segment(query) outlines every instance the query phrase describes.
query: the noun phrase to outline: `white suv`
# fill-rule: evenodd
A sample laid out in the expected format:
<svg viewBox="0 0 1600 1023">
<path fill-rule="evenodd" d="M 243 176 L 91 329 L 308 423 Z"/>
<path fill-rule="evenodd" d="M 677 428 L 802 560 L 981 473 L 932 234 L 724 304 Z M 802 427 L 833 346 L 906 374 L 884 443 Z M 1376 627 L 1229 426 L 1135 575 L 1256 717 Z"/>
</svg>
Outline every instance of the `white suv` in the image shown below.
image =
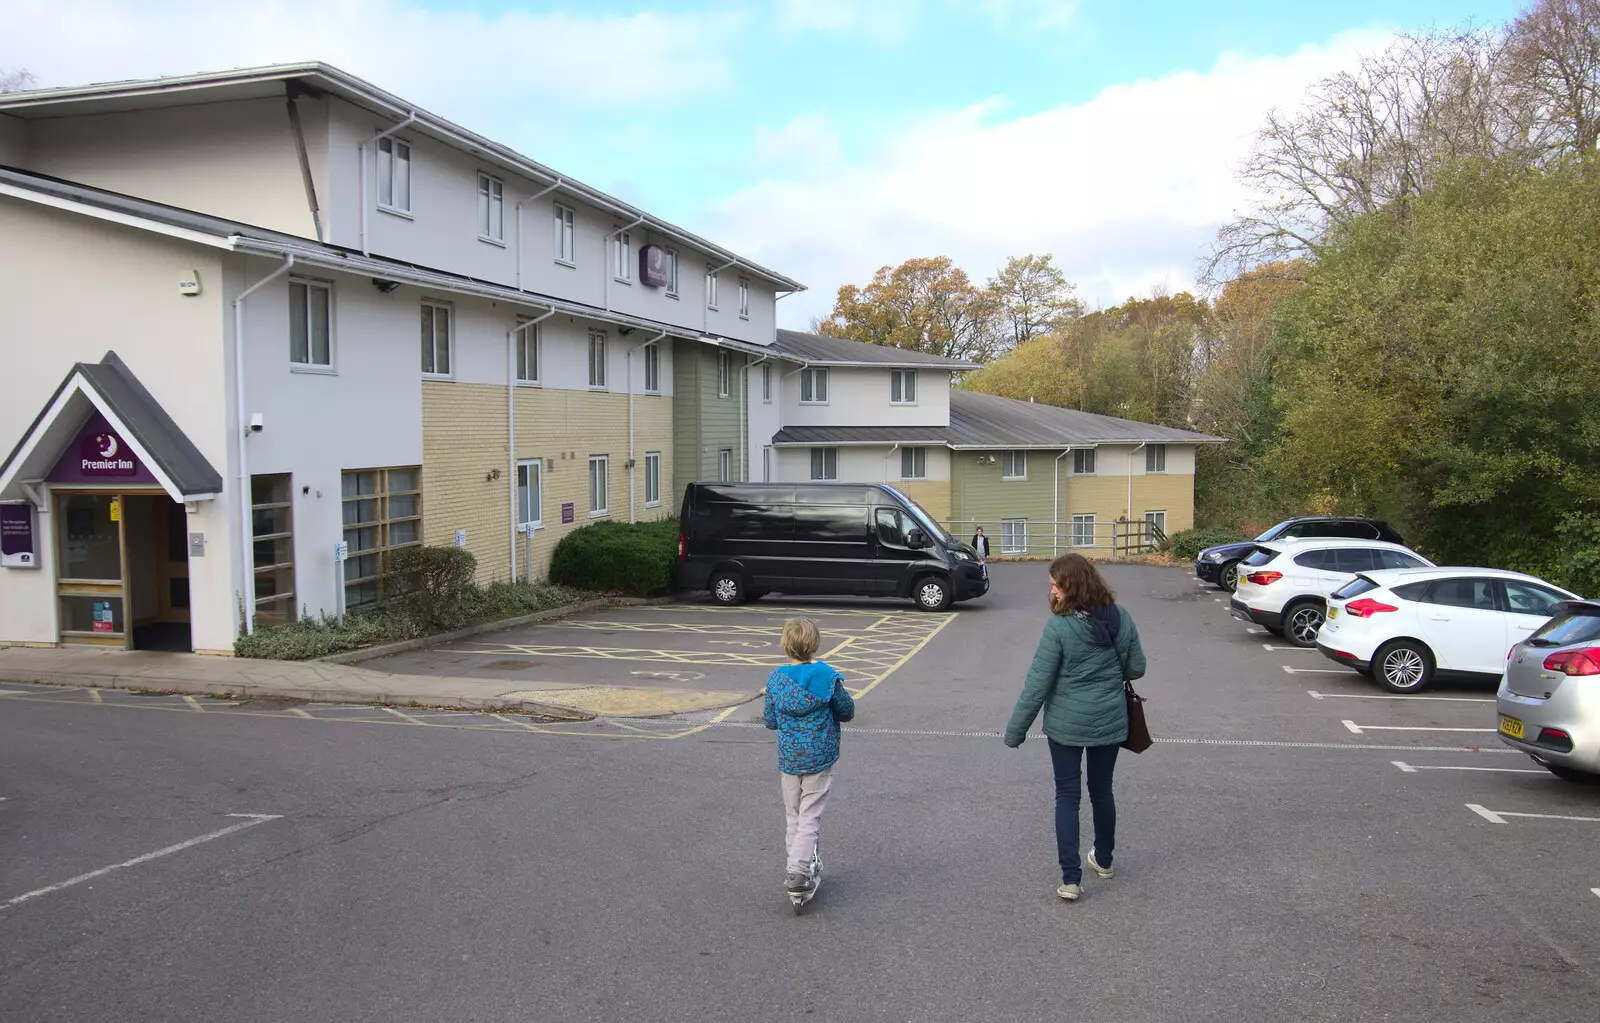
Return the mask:
<svg viewBox="0 0 1600 1023">
<path fill-rule="evenodd" d="M 1314 647 L 1324 619 L 1327 597 L 1360 573 L 1378 570 L 1433 567 L 1433 563 L 1405 546 L 1381 541 L 1331 538 L 1274 541 L 1257 544 L 1255 551 L 1240 562 L 1237 587 L 1229 607 L 1234 618 L 1261 626 L 1301 647 Z"/>
</svg>

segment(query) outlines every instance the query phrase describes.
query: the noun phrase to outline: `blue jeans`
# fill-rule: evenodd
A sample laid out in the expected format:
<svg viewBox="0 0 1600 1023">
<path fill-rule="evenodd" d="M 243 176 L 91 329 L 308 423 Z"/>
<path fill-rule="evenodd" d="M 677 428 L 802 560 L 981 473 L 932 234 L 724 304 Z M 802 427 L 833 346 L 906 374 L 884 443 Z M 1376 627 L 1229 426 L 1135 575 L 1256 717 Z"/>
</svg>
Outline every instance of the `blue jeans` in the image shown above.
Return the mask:
<svg viewBox="0 0 1600 1023">
<path fill-rule="evenodd" d="M 1087 785 L 1092 809 L 1095 858 L 1102 867 L 1111 867 L 1114 851 L 1116 816 L 1112 787 L 1113 776 L 1119 745 L 1082 747 L 1063 745 L 1049 739 L 1056 788 L 1055 819 L 1058 854 L 1063 884 L 1082 884 L 1082 864 L 1079 851 L 1082 762 L 1087 760 Z"/>
</svg>

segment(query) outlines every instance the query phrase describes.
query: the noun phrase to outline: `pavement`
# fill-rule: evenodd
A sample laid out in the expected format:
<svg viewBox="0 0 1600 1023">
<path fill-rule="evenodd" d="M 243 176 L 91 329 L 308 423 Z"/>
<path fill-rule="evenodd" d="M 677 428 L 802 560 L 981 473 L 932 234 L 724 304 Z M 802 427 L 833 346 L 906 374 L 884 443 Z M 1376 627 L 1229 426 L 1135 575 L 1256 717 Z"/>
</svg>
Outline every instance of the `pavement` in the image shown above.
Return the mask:
<svg viewBox="0 0 1600 1023">
<path fill-rule="evenodd" d="M 1110 1022 L 1590 1020 L 1600 995 L 1600 787 L 1565 784 L 1494 742 L 1492 686 L 1450 686 L 1396 700 L 1354 674 L 1227 619 L 1226 605 L 1179 570 L 1111 565 L 1106 574 L 1139 625 L 1152 670 L 1142 686 L 1156 747 L 1118 760 L 1116 879 L 1089 878 L 1082 902 L 1057 901 L 1049 759 L 1039 736 L 1010 751 L 999 737 L 1047 616 L 1042 565 L 997 565 L 993 593 L 960 609 L 883 673 L 881 650 L 846 675 L 860 696 L 823 822 L 823 891 L 798 919 L 781 893 L 782 825 L 772 743 L 755 703 L 653 719 L 536 720 L 521 715 L 0 685 L 0 1019 L 435 1023 L 439 1021 L 1003 1020 L 1078 1017 Z M 530 677 L 593 668 L 630 675 L 662 660 L 606 665 L 665 623 L 702 624 L 698 611 L 606 619 L 643 626 L 584 644 L 554 632 L 490 645 L 598 648 L 605 656 L 531 653 Z M 674 628 L 658 644 L 723 686 L 714 647 Z M 904 610 L 885 601 L 873 623 Z"/>
</svg>

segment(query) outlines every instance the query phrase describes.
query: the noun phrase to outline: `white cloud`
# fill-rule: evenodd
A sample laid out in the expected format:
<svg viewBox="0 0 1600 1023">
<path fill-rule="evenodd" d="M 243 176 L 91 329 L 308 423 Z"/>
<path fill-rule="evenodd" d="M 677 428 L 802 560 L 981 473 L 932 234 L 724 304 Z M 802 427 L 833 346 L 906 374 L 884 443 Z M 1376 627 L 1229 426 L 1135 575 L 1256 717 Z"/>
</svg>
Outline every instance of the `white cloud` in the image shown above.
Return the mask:
<svg viewBox="0 0 1600 1023">
<path fill-rule="evenodd" d="M 722 202 L 711 212 L 707 230 L 724 243 L 808 284 L 812 290 L 779 306 L 786 325 L 803 325 L 811 315 L 827 315 L 839 284 L 865 282 L 877 267 L 917 256 L 948 255 L 982 281 L 1014 254 L 1052 252 L 1090 304 L 1109 305 L 1162 284 L 1175 289 L 1192 288 L 1198 258 L 1218 227 L 1249 200 L 1233 173 L 1270 106 L 1295 106 L 1307 86 L 1384 41 L 1376 33 L 1350 33 L 1285 56 L 1223 56 L 1211 69 L 1109 87 L 1085 102 L 1012 117 L 997 100 L 954 111 L 930 113 L 848 161 L 838 158 L 838 145 L 791 149 L 788 172 L 770 176 Z M 829 137 L 825 121 L 806 119 L 804 133 L 813 139 Z M 779 135 L 796 136 L 793 123 Z"/>
<path fill-rule="evenodd" d="M 784 30 L 844 33 L 860 33 L 879 42 L 897 41 L 920 22 L 935 19 L 949 21 L 976 15 L 997 30 L 1031 32 L 1063 29 L 1073 23 L 1078 5 L 1076 0 L 908 0 L 774 0 L 773 11 L 776 24 Z"/>
</svg>

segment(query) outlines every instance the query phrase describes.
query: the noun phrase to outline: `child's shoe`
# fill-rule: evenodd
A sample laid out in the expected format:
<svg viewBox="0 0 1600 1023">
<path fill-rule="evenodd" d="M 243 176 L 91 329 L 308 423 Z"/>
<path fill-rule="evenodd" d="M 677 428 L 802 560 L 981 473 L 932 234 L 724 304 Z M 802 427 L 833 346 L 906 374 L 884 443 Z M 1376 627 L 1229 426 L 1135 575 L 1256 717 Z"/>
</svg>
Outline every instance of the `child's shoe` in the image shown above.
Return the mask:
<svg viewBox="0 0 1600 1023">
<path fill-rule="evenodd" d="M 786 890 L 793 894 L 805 894 L 811 892 L 815 887 L 815 879 L 805 874 L 791 873 L 786 876 L 785 883 Z"/>
<path fill-rule="evenodd" d="M 1062 884 L 1056 890 L 1056 894 L 1062 899 L 1066 901 L 1075 901 L 1079 899 L 1082 893 L 1081 885 L 1075 884 Z"/>
<path fill-rule="evenodd" d="M 1101 866 L 1096 859 L 1095 851 L 1092 847 L 1087 856 L 1087 865 L 1096 872 L 1100 878 L 1109 880 L 1115 876 L 1115 872 L 1113 868 L 1108 866 Z"/>
</svg>

